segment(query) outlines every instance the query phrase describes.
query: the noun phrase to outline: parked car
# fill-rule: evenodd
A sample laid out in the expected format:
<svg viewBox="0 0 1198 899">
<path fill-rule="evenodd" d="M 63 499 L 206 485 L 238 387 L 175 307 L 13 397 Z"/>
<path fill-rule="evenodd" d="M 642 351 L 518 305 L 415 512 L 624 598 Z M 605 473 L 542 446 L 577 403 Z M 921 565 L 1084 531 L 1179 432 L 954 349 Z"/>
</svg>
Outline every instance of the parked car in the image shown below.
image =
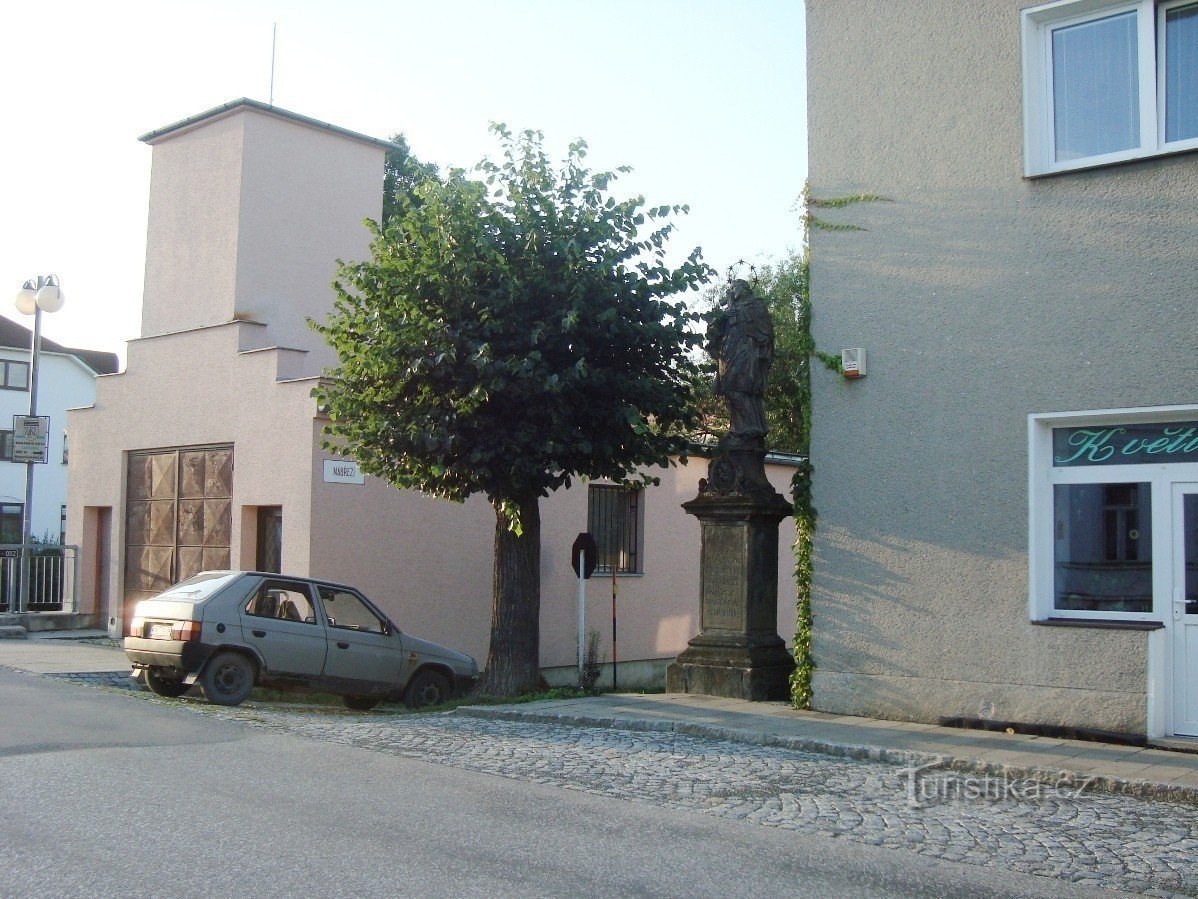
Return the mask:
<svg viewBox="0 0 1198 899">
<path fill-rule="evenodd" d="M 149 689 L 160 696 L 180 696 L 198 681 L 210 703 L 233 706 L 243 703 L 255 686 L 302 691 L 317 690 L 341 695 L 349 708 L 367 710 L 388 698 L 400 698 L 413 709 L 440 703 L 469 686 L 478 677 L 478 665 L 470 656 L 406 634 L 355 588 L 313 579 L 258 572 L 212 571 L 198 574 L 137 605 L 123 646 L 136 673 L 140 670 Z"/>
</svg>

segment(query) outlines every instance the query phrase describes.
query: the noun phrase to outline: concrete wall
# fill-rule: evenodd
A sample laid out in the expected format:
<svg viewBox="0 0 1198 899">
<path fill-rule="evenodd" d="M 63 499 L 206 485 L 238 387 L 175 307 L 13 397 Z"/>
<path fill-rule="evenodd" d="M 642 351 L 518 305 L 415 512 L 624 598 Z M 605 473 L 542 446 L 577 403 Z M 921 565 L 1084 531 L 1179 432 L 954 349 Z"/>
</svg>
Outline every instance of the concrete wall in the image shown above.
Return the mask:
<svg viewBox="0 0 1198 899">
<path fill-rule="evenodd" d="M 322 318 L 332 306 L 335 259 L 355 260 L 369 257 L 369 236 L 362 219 L 381 217 L 384 147 L 254 108 L 244 107 L 154 140 L 142 335 L 153 336 L 245 318 L 268 324 L 264 343 L 308 350 L 309 375 L 336 361 L 335 356 L 306 324 L 307 317 Z"/>
<path fill-rule="evenodd" d="M 1032 4 L 1006 0 L 923 0 L 905 5 L 855 0 L 811 0 L 807 3 L 811 193 L 822 198 L 869 192 L 889 200 L 817 212 L 823 218 L 861 225 L 867 231 L 812 231 L 814 335 L 820 348 L 867 347 L 870 373 L 862 382 L 848 382 L 820 368 L 814 372 L 813 456 L 818 524 L 815 590 L 815 703 L 821 709 L 925 720 L 954 715 L 1143 731 L 1145 725 L 1146 635 L 1140 632 L 1035 626 L 1028 622 L 1027 413 L 1192 402 L 1198 359 L 1193 352 L 1195 254 L 1198 247 L 1198 156 L 1181 155 L 1032 180 L 1022 178 L 1020 9 Z"/>
</svg>

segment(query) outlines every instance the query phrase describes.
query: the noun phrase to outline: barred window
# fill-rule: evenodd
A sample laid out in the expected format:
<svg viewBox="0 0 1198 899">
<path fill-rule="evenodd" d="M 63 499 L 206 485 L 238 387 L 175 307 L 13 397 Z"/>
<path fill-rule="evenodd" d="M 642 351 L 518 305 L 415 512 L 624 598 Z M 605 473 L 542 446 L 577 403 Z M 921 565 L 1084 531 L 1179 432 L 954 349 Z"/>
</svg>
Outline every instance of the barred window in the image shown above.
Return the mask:
<svg viewBox="0 0 1198 899">
<path fill-rule="evenodd" d="M 643 489 L 608 485 L 590 485 L 588 489 L 588 529 L 598 545 L 597 573 L 642 573 L 640 546 L 643 511 Z"/>
</svg>

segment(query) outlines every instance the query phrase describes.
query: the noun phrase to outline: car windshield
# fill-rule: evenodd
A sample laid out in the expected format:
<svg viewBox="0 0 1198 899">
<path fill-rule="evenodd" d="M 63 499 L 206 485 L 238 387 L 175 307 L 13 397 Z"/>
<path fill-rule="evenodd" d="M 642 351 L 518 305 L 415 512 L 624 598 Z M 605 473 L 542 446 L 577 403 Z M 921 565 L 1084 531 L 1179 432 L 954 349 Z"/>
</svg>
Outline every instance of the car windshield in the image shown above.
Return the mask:
<svg viewBox="0 0 1198 899">
<path fill-rule="evenodd" d="M 199 602 L 212 595 L 235 578 L 239 576 L 239 572 L 203 572 L 176 584 L 157 596 L 156 599 L 169 599 L 175 601 L 182 601 Z"/>
</svg>

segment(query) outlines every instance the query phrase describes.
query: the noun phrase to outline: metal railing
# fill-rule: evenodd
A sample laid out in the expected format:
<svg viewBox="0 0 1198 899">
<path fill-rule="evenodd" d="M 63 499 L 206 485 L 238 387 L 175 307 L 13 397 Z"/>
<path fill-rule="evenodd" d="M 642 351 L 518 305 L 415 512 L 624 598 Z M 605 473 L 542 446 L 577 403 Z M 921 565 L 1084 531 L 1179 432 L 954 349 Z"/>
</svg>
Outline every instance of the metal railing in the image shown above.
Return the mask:
<svg viewBox="0 0 1198 899">
<path fill-rule="evenodd" d="M 0 612 L 26 611 L 31 612 L 72 612 L 76 610 L 75 586 L 77 582 L 78 547 L 73 545 L 36 545 L 31 548 L 29 563 L 30 587 L 28 609 L 21 609 L 21 544 L 0 544 Z"/>
</svg>

